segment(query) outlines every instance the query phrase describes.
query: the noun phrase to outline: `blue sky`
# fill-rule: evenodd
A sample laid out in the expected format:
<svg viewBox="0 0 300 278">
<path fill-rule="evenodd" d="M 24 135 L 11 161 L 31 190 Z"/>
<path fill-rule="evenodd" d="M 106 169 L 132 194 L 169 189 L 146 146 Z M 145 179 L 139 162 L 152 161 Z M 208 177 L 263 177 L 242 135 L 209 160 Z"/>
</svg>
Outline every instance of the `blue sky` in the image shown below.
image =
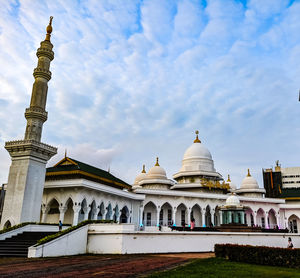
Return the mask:
<svg viewBox="0 0 300 278">
<path fill-rule="evenodd" d="M 271 0 L 227 1 L 220 0 L 208 1 L 181 0 L 177 1 L 148 0 L 140 1 L 0 1 L 0 124 L 0 138 L 2 147 L 7 140 L 23 139 L 25 127 L 24 109 L 29 106 L 33 80 L 32 74 L 37 62 L 35 52 L 44 36 L 50 15 L 54 16 L 52 40 L 54 46 L 55 58 L 51 64 L 52 78 L 49 83 L 47 109 L 49 117 L 44 125 L 42 141 L 58 147 L 60 152 L 48 163 L 51 165 L 62 158 L 66 148 L 69 156 L 104 169 L 110 168 L 112 173 L 132 183 L 144 163 L 147 170 L 154 165 L 156 156 L 160 157 L 160 165 L 166 169 L 169 178 L 179 170 L 184 152 L 194 140 L 194 131 L 199 130 L 199 137 L 212 154 L 216 170 L 226 177 L 229 173 L 238 187 L 249 168 L 262 187 L 261 169 L 272 166 L 278 158 L 283 167 L 299 166 L 300 134 L 300 104 L 297 99 L 300 86 L 300 1 Z M 0 148 L 0 177 L 2 184 L 7 181 L 10 158 L 5 149 Z"/>
</svg>

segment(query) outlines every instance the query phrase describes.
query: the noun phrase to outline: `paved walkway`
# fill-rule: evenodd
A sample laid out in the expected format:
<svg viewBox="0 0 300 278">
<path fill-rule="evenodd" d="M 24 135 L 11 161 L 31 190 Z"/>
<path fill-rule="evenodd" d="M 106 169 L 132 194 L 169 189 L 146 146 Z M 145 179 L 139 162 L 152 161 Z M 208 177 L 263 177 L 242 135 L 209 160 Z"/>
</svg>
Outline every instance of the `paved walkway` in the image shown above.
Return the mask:
<svg viewBox="0 0 300 278">
<path fill-rule="evenodd" d="M 0 258 L 0 277 L 28 277 L 32 278 L 37 277 L 104 277 L 114 277 L 118 278 L 133 277 L 137 277 L 161 270 L 172 268 L 196 258 L 205 258 L 214 256 L 214 253 L 183 253 L 181 254 L 169 254 L 147 255 L 91 255 L 64 257 L 35 259 L 15 258 Z"/>
</svg>

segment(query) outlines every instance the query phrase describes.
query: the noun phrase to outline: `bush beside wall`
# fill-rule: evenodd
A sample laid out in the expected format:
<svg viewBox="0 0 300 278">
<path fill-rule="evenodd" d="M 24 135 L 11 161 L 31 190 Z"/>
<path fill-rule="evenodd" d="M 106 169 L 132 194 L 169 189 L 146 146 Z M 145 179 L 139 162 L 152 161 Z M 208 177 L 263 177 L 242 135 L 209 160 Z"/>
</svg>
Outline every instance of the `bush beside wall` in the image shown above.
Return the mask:
<svg viewBox="0 0 300 278">
<path fill-rule="evenodd" d="M 216 257 L 228 258 L 231 261 L 241 262 L 253 264 L 257 264 L 264 265 L 285 267 L 296 268 L 300 268 L 300 249 L 277 248 L 261 246 L 240 245 L 228 244 L 215 244 L 215 253 Z"/>
</svg>

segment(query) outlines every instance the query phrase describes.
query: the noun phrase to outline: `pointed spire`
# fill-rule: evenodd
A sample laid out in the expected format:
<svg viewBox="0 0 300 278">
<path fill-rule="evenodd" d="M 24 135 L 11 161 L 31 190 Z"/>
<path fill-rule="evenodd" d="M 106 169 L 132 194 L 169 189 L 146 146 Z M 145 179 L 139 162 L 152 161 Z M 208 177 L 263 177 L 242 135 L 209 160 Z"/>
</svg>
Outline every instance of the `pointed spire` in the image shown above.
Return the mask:
<svg viewBox="0 0 300 278">
<path fill-rule="evenodd" d="M 230 175 L 228 173 L 228 177 L 227 182 L 231 182 Z"/>
<path fill-rule="evenodd" d="M 201 142 L 198 137 L 199 132 L 197 129 L 195 132 L 196 136 L 196 140 L 195 138 L 194 143 L 201 143 Z"/>
<path fill-rule="evenodd" d="M 250 177 L 251 176 L 249 168 L 248 170 L 247 177 Z"/>
<path fill-rule="evenodd" d="M 65 149 L 65 159 L 67 156 L 67 149 Z"/>
<path fill-rule="evenodd" d="M 146 173 L 145 169 L 145 165 L 143 165 L 143 168 L 141 173 Z"/>
<path fill-rule="evenodd" d="M 155 167 L 156 166 L 160 166 L 158 161 L 159 159 L 157 156 L 156 161 Z"/>
<path fill-rule="evenodd" d="M 50 43 L 50 39 L 52 31 L 52 24 L 53 16 L 50 16 L 50 19 L 49 24 L 46 29 L 47 33 L 46 36 L 45 41 L 49 41 Z"/>
</svg>

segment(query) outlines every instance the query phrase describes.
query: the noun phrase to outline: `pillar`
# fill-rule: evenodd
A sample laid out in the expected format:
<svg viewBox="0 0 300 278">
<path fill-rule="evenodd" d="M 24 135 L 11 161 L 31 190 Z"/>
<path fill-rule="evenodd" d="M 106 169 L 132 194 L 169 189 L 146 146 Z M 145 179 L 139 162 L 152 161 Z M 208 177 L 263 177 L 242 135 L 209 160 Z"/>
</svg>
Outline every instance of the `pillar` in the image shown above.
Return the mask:
<svg viewBox="0 0 300 278">
<path fill-rule="evenodd" d="M 245 224 L 245 220 L 244 222 L 245 218 L 243 210 L 241 213 L 241 224 Z"/>
<path fill-rule="evenodd" d="M 192 226 L 190 225 L 191 221 L 191 208 L 188 208 L 187 213 L 188 211 L 187 223 L 188 227 Z"/>
<path fill-rule="evenodd" d="M 77 225 L 78 224 L 78 220 L 79 212 L 81 209 L 81 205 L 73 205 L 73 210 L 74 214 L 73 219 L 73 226 Z"/>
<path fill-rule="evenodd" d="M 205 222 L 205 211 L 202 211 L 202 226 L 205 227 L 206 227 Z"/>
<path fill-rule="evenodd" d="M 100 211 L 100 208 L 98 207 L 96 208 L 94 208 L 92 212 L 93 212 L 92 215 L 92 220 L 97 220 L 99 211 Z"/>
<path fill-rule="evenodd" d="M 211 210 L 211 214 L 212 222 L 213 226 L 216 226 L 215 219 L 215 209 L 213 209 Z"/>
<path fill-rule="evenodd" d="M 143 210 L 144 210 L 143 206 L 140 206 L 139 211 L 139 224 L 141 228 L 143 225 Z"/>
<path fill-rule="evenodd" d="M 223 211 L 219 211 L 220 219 L 220 225 L 224 224 L 223 221 Z"/>
<path fill-rule="evenodd" d="M 159 222 L 160 210 L 160 206 L 158 206 L 156 212 L 156 226 L 158 227 L 160 223 Z"/>
<path fill-rule="evenodd" d="M 41 221 L 42 223 L 46 223 L 47 215 L 50 209 L 50 207 L 48 206 L 43 206 L 42 209 L 42 217 Z"/>
<path fill-rule="evenodd" d="M 265 212 L 264 219 L 265 217 L 265 228 L 268 229 L 269 229 L 268 218 L 268 212 Z"/>
<path fill-rule="evenodd" d="M 233 221 L 232 216 L 232 212 L 230 211 L 228 211 L 228 224 L 232 223 Z"/>
<path fill-rule="evenodd" d="M 172 211 L 172 218 L 173 226 L 176 226 L 176 215 L 177 207 L 174 207 Z"/>
<path fill-rule="evenodd" d="M 257 212 L 253 212 L 253 214 L 254 226 L 257 226 L 257 221 L 256 216 L 257 218 Z"/>
<path fill-rule="evenodd" d="M 59 219 L 63 224 L 64 220 L 64 216 L 67 209 L 67 207 L 65 206 L 60 206 L 59 208 L 60 216 L 59 214 Z"/>
</svg>

